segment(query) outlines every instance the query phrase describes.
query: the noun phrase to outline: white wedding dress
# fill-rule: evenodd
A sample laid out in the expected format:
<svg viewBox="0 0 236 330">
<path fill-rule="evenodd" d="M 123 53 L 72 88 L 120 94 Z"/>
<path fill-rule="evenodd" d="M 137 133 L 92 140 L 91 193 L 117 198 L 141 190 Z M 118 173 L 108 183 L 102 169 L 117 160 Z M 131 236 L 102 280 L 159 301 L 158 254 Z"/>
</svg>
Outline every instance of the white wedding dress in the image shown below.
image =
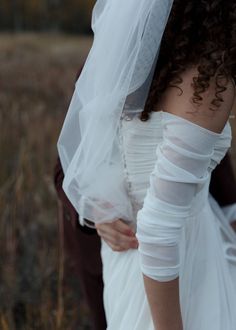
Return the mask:
<svg viewBox="0 0 236 330">
<path fill-rule="evenodd" d="M 132 225 L 136 227 L 137 217 L 140 222 L 138 236 L 142 241 L 140 248 L 140 253 L 136 250 L 130 250 L 126 252 L 113 252 L 106 243 L 102 242 L 103 273 L 105 286 L 104 293 L 104 301 L 109 330 L 154 330 L 144 288 L 141 267 L 144 272 L 152 277 L 162 280 L 176 278 L 176 273 L 180 278 L 180 286 L 181 306 L 184 325 L 184 330 L 236 330 L 236 236 L 229 224 L 229 220 L 222 210 L 209 194 L 209 184 L 211 172 L 224 156 L 231 144 L 231 130 L 228 122 L 221 134 L 214 133 L 177 116 L 160 111 L 152 113 L 150 119 L 146 122 L 141 122 L 138 117 L 131 118 L 123 116 L 120 123 L 120 144 L 123 155 L 125 174 L 128 194 L 133 206 L 134 220 Z M 164 244 L 180 234 L 179 246 L 172 244 Z M 172 150 L 171 159 L 163 159 L 163 150 Z M 178 152 L 185 156 L 185 163 L 181 164 Z M 162 244 L 162 255 L 159 256 L 158 244 Z M 177 266 L 173 268 L 172 261 L 179 259 Z M 157 187 L 163 188 L 156 192 L 155 182 L 158 182 Z M 171 186 L 164 185 L 167 181 Z M 184 200 L 184 205 L 178 205 Z"/>
</svg>

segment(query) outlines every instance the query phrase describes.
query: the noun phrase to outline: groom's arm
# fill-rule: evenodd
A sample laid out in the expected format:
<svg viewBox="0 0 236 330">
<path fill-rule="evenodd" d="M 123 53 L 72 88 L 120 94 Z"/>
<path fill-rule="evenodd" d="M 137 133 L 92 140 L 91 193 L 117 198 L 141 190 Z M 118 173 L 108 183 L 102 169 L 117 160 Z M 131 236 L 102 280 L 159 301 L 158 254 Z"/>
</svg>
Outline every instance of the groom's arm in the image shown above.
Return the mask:
<svg viewBox="0 0 236 330">
<path fill-rule="evenodd" d="M 223 207 L 231 205 L 236 203 L 236 181 L 231 163 L 231 159 L 229 154 L 227 154 L 220 164 L 219 164 L 213 172 L 210 187 L 210 192 L 214 198 L 215 198 L 221 207 Z"/>
<path fill-rule="evenodd" d="M 222 161 L 213 172 L 210 187 L 210 192 L 215 199 L 222 208 L 223 211 L 228 219 L 230 223 L 234 224 L 236 229 L 236 181 L 234 173 L 231 162 L 231 159 L 228 153 Z"/>
<path fill-rule="evenodd" d="M 63 190 L 62 186 L 64 178 L 64 174 L 63 171 L 59 157 L 58 156 L 57 161 L 54 170 L 54 185 L 56 189 L 58 197 L 61 202 L 63 206 L 63 213 L 66 219 L 68 219 L 75 230 L 77 228 L 79 229 L 86 234 L 96 234 L 96 230 L 94 229 L 89 228 L 85 226 L 81 226 L 79 222 L 79 216 Z"/>
</svg>

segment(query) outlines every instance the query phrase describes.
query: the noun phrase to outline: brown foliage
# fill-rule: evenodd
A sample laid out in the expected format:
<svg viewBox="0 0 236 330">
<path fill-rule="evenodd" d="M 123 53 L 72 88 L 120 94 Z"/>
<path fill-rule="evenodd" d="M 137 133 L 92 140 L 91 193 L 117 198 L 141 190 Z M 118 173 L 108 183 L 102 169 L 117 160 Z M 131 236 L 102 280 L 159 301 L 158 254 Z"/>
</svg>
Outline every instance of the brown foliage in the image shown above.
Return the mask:
<svg viewBox="0 0 236 330">
<path fill-rule="evenodd" d="M 0 29 L 9 30 L 60 30 L 78 32 L 89 32 L 90 27 L 91 13 L 95 0 L 40 0 L 42 1 L 34 0 L 1 0 L 0 9 Z"/>
<path fill-rule="evenodd" d="M 83 330 L 89 324 L 83 302 L 80 295 L 78 279 L 72 277 L 68 280 L 73 281 L 75 290 L 73 295 L 64 290 L 62 242 L 58 232 L 57 200 L 53 184 L 53 169 L 56 158 L 56 142 L 69 102 L 72 93 L 75 76 L 86 54 L 91 40 L 65 37 L 40 35 L 1 35 L 0 40 L 0 147 L 1 160 L 0 181 L 0 303 L 0 329 L 14 330 L 49 329 L 71 329 L 76 321 Z"/>
</svg>

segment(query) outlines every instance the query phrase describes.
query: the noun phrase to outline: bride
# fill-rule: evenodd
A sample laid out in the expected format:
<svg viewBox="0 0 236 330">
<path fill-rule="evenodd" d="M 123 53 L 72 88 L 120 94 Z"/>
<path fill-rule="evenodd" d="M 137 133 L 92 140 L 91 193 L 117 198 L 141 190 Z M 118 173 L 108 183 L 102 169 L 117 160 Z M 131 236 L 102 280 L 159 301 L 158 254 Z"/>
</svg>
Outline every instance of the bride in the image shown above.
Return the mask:
<svg viewBox="0 0 236 330">
<path fill-rule="evenodd" d="M 103 277 L 105 286 L 104 301 L 109 330 L 115 330 L 236 330 L 236 236 L 218 205 L 209 194 L 209 184 L 211 173 L 230 147 L 232 137 L 229 120 L 235 97 L 236 63 L 236 5 L 233 0 L 198 0 L 165 0 L 99 0 L 96 4 L 93 14 L 94 43 L 81 76 L 77 83 L 70 107 L 58 143 L 58 148 L 65 175 L 63 187 L 67 195 L 79 213 L 81 222 L 88 225 L 93 222 L 102 238 Z M 120 248 L 125 241 L 127 230 L 134 248 L 129 250 Z M 136 240 L 129 228 L 136 232 Z"/>
</svg>

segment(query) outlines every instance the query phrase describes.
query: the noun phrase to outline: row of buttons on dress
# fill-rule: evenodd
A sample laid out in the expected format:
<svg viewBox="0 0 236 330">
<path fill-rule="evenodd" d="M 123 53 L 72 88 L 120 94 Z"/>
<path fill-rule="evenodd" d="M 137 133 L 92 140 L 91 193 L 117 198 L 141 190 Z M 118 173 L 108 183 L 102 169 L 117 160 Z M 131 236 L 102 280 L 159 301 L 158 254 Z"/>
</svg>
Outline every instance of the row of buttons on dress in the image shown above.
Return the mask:
<svg viewBox="0 0 236 330">
<path fill-rule="evenodd" d="M 129 196 L 131 203 L 132 207 L 133 205 L 133 203 L 138 203 L 133 197 L 132 190 L 133 192 L 132 185 L 132 184 L 130 180 L 129 175 L 128 169 L 126 156 L 124 150 L 124 137 L 122 133 L 122 130 L 123 124 L 121 121 L 120 123 L 119 137 L 120 143 L 120 149 L 123 162 L 124 177 L 128 196 Z M 128 115 L 127 114 L 123 112 L 121 116 L 121 119 L 123 119 L 126 121 L 132 121 L 132 119 L 138 114 L 133 114 L 132 116 Z"/>
</svg>

